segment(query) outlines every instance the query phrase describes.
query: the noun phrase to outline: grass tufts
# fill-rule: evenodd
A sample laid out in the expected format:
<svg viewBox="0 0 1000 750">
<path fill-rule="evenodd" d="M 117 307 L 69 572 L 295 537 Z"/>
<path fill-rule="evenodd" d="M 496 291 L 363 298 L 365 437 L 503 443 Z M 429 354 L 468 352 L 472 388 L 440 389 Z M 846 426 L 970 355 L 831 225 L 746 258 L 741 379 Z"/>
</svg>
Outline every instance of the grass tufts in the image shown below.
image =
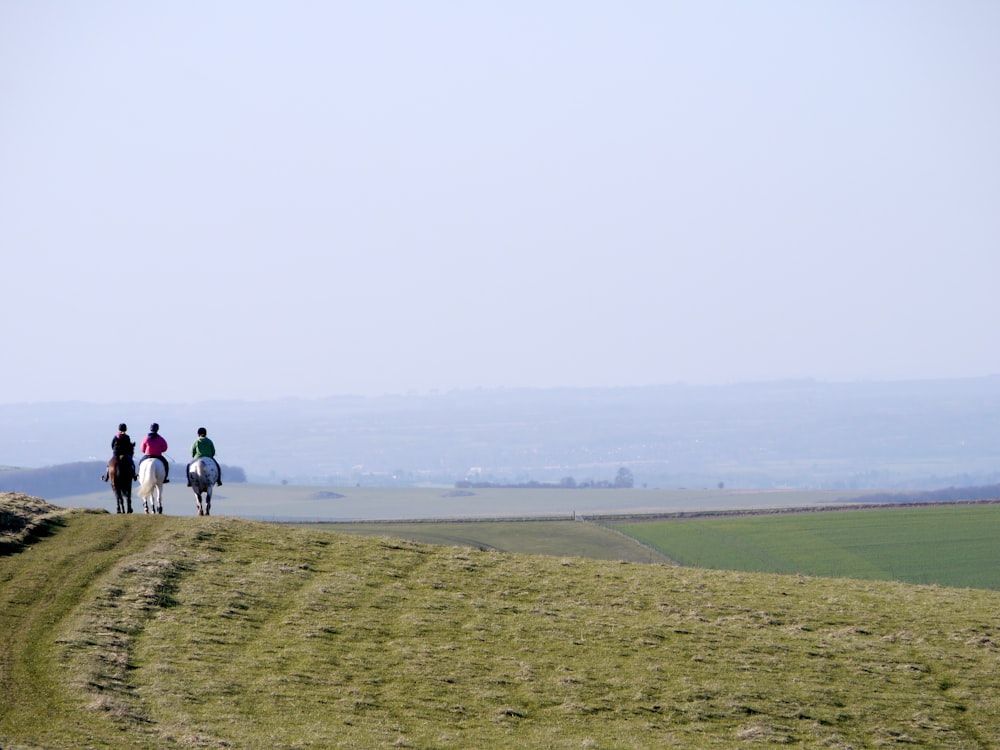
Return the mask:
<svg viewBox="0 0 1000 750">
<path fill-rule="evenodd" d="M 0 709 L 0 746 L 181 748 L 494 747 L 558 748 L 782 746 L 853 748 L 908 744 L 940 748 L 987 747 L 1000 733 L 1000 592 L 786 575 L 738 573 L 555 556 L 530 556 L 274 526 L 226 518 L 102 517 L 68 514 L 66 524 L 27 553 L 0 558 L 0 643 L 13 643 L 0 660 L 0 685 L 14 703 Z"/>
</svg>

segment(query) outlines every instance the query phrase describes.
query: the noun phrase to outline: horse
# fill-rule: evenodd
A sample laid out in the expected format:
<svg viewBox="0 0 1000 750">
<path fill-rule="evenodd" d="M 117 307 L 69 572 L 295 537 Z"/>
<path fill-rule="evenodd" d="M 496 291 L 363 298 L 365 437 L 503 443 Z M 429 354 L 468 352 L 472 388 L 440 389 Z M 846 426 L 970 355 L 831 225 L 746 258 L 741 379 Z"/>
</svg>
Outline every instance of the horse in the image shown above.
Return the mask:
<svg viewBox="0 0 1000 750">
<path fill-rule="evenodd" d="M 198 515 L 210 516 L 213 488 L 219 477 L 219 472 L 215 461 L 210 458 L 200 457 L 193 461 L 188 467 L 187 473 L 189 482 L 197 498 Z M 202 494 L 206 496 L 203 504 Z"/>
<path fill-rule="evenodd" d="M 108 478 L 116 498 L 116 507 L 119 514 L 133 512 L 131 496 L 132 484 L 134 477 L 131 460 L 126 456 L 114 456 L 108 461 L 107 468 Z"/>
<path fill-rule="evenodd" d="M 151 457 L 140 461 L 138 470 L 139 478 L 139 487 L 138 492 L 143 501 L 144 510 L 147 514 L 154 513 L 163 514 L 162 499 L 163 485 L 166 474 L 166 470 L 159 458 Z"/>
</svg>

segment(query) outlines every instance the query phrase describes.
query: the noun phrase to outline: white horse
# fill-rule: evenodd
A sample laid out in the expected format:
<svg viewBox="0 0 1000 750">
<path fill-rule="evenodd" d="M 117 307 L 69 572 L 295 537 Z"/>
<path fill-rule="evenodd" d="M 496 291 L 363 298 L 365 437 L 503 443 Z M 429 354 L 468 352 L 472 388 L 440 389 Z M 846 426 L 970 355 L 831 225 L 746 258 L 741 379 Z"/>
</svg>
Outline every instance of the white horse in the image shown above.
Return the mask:
<svg viewBox="0 0 1000 750">
<path fill-rule="evenodd" d="M 188 467 L 188 477 L 190 484 L 197 498 L 198 515 L 208 516 L 210 513 L 213 489 L 219 477 L 219 472 L 215 461 L 210 458 L 201 457 L 194 460 Z M 203 504 L 202 494 L 206 496 Z"/>
<path fill-rule="evenodd" d="M 163 485 L 166 473 L 163 463 L 156 457 L 145 459 L 140 462 L 138 471 L 139 487 L 138 494 L 142 498 L 144 510 L 147 514 L 152 513 L 163 514 L 162 501 Z"/>
</svg>

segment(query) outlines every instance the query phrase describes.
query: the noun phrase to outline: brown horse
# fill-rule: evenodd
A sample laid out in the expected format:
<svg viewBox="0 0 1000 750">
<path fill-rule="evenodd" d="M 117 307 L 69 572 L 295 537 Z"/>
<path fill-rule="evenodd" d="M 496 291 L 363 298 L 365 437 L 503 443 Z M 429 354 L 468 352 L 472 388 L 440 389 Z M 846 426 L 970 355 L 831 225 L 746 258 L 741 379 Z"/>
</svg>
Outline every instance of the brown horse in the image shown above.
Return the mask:
<svg viewBox="0 0 1000 750">
<path fill-rule="evenodd" d="M 109 482 L 112 486 L 116 498 L 117 508 L 117 513 L 133 513 L 131 496 L 132 484 L 134 477 L 131 460 L 126 457 L 113 456 L 109 461 L 107 466 Z"/>
</svg>

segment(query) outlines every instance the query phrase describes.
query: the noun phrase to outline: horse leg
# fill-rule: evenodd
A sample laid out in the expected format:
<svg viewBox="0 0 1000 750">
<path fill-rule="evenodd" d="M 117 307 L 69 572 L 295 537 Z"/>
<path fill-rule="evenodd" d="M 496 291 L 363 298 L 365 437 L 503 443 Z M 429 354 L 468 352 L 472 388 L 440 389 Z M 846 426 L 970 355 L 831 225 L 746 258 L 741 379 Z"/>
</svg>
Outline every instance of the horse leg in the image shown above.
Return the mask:
<svg viewBox="0 0 1000 750">
<path fill-rule="evenodd" d="M 131 480 L 123 476 L 118 476 L 117 471 L 113 480 L 115 491 L 117 507 L 117 512 L 122 514 L 126 512 L 125 505 L 125 496 L 130 496 Z"/>
<path fill-rule="evenodd" d="M 117 474 L 115 460 L 113 459 L 108 462 L 105 474 L 102 478 L 105 481 L 109 481 L 116 499 L 116 513 L 122 513 L 122 504 L 119 486 L 117 480 Z"/>
<path fill-rule="evenodd" d="M 205 508 L 205 515 L 208 516 L 210 515 L 212 492 L 213 486 L 209 485 L 206 495 Z"/>
<path fill-rule="evenodd" d="M 196 490 L 196 496 L 197 500 L 196 505 L 198 511 L 198 515 L 201 516 L 205 515 L 203 508 L 202 499 L 202 493 Z"/>
</svg>

